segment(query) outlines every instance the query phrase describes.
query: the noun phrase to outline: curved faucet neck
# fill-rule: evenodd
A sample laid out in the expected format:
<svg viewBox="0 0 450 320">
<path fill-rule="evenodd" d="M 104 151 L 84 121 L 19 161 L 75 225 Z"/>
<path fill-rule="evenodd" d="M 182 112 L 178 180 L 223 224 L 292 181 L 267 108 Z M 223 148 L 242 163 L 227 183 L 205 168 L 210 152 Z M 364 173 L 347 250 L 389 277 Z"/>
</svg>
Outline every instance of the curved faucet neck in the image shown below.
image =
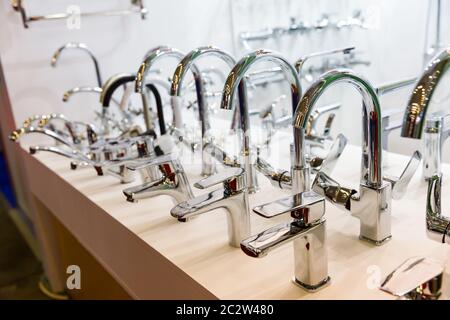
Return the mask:
<svg viewBox="0 0 450 320">
<path fill-rule="evenodd" d="M 200 70 L 195 63 L 199 58 L 209 56 L 215 56 L 226 62 L 231 69 L 235 64 L 235 60 L 232 56 L 218 48 L 210 46 L 200 47 L 189 52 L 180 62 L 176 68 L 172 80 L 170 95 L 174 97 L 177 96 L 177 97 L 181 96 L 183 82 L 187 72 L 192 69 L 196 91 L 199 115 L 202 128 L 202 136 L 205 136 L 210 126 L 209 122 L 207 101 L 202 74 Z"/>
<path fill-rule="evenodd" d="M 418 81 L 410 97 L 407 107 L 405 111 L 402 129 L 401 136 L 416 139 L 420 139 L 425 125 L 426 116 L 430 102 L 435 90 L 443 76 L 450 68 L 450 48 L 449 48 L 442 51 L 431 60 Z"/>
<path fill-rule="evenodd" d="M 295 149 L 294 160 L 294 166 L 302 167 L 306 163 L 304 147 L 304 135 L 308 124 L 308 120 L 317 101 L 326 90 L 331 86 L 338 83 L 345 82 L 350 84 L 357 89 L 362 96 L 363 100 L 363 130 L 362 153 L 361 184 L 371 187 L 381 187 L 383 178 L 382 173 L 381 124 L 381 110 L 378 98 L 374 89 L 370 83 L 352 71 L 340 69 L 327 72 L 314 83 L 303 96 L 295 113 L 293 124 L 294 128 Z"/>
<path fill-rule="evenodd" d="M 141 65 L 140 66 L 136 76 L 135 91 L 138 93 L 142 93 L 146 91 L 144 89 L 146 82 L 145 80 L 153 65 L 164 57 L 173 57 L 180 60 L 184 57 L 183 53 L 177 49 L 165 46 L 160 46 L 148 51 Z"/>
<path fill-rule="evenodd" d="M 278 53 L 266 50 L 258 50 L 243 57 L 234 67 L 228 77 L 225 84 L 223 97 L 222 98 L 221 108 L 231 110 L 235 94 L 237 92 L 239 84 L 243 81 L 245 76 L 249 70 L 256 62 L 270 61 L 279 65 L 283 71 L 290 85 L 290 89 L 292 97 L 292 109 L 294 113 L 301 95 L 301 84 L 296 69 L 283 57 Z"/>
</svg>

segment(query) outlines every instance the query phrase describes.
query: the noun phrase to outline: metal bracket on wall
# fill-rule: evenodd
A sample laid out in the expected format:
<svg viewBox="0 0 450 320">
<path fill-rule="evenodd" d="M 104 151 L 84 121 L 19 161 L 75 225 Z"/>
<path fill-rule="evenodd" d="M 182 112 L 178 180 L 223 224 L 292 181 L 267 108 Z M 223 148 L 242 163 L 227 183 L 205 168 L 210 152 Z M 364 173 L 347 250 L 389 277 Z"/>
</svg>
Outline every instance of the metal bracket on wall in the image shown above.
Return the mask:
<svg viewBox="0 0 450 320">
<path fill-rule="evenodd" d="M 71 18 L 75 16 L 82 17 L 107 16 L 117 16 L 135 14 L 140 14 L 142 19 L 145 19 L 148 11 L 144 4 L 144 0 L 131 0 L 131 4 L 135 7 L 129 9 L 117 10 L 106 11 L 90 12 L 67 12 L 51 14 L 31 16 L 28 15 L 25 8 L 22 0 L 11 0 L 11 4 L 14 10 L 20 13 L 24 28 L 28 28 L 30 22 L 34 22 L 48 20 L 62 20 Z"/>
</svg>

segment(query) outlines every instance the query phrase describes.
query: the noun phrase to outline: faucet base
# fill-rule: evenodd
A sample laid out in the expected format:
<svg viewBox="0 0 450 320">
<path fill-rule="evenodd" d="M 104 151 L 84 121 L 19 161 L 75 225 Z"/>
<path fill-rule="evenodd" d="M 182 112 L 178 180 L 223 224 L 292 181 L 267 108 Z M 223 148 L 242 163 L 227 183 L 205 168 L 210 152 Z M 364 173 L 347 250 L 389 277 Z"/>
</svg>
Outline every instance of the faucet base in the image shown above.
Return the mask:
<svg viewBox="0 0 450 320">
<path fill-rule="evenodd" d="M 297 286 L 308 292 L 314 293 L 330 285 L 331 281 L 331 279 L 328 275 L 328 277 L 322 281 L 318 284 L 313 286 L 303 283 L 295 278 L 296 277 L 293 277 L 292 282 Z"/>
<path fill-rule="evenodd" d="M 360 241 L 361 240 L 372 244 L 376 246 L 380 246 L 386 243 L 392 239 L 392 236 L 389 236 L 384 239 L 380 240 L 375 240 L 365 237 L 361 235 L 359 237 Z"/>
</svg>

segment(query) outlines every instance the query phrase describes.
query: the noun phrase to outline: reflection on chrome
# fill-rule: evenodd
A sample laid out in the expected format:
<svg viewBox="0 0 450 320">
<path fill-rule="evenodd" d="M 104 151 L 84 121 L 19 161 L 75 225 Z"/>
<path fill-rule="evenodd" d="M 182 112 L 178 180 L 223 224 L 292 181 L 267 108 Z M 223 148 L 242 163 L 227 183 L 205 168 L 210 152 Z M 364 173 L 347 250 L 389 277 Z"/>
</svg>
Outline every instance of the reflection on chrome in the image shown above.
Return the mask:
<svg viewBox="0 0 450 320">
<path fill-rule="evenodd" d="M 180 203 L 171 210 L 171 215 L 179 220 L 183 221 L 218 208 L 223 208 L 227 210 L 228 232 L 230 246 L 239 247 L 241 241 L 250 235 L 250 217 L 248 197 L 248 193 L 246 183 L 246 177 L 242 168 L 227 168 L 218 173 L 197 182 L 194 186 L 200 189 L 205 189 L 221 183 L 223 184 L 223 188 L 215 190 L 211 192 Z"/>
</svg>

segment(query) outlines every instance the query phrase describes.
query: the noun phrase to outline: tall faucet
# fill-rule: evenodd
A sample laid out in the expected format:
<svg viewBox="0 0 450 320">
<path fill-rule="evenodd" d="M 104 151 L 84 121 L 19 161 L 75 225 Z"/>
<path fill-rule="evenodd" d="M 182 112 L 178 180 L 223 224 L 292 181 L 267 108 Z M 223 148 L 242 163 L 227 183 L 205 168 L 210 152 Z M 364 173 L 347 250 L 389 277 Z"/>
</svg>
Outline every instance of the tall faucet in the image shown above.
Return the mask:
<svg viewBox="0 0 450 320">
<path fill-rule="evenodd" d="M 426 226 L 427 234 L 429 238 L 439 242 L 444 243 L 450 244 L 450 218 L 446 217 L 441 214 L 441 198 L 442 190 L 441 192 L 442 182 L 442 175 L 435 175 L 430 178 L 428 182 L 428 187 L 426 207 Z"/>
<path fill-rule="evenodd" d="M 426 180 L 430 179 L 435 174 L 441 174 L 442 151 L 443 144 L 450 133 L 450 128 L 443 128 L 445 115 L 441 113 L 435 113 L 431 116 L 427 116 L 428 109 L 435 90 L 443 76 L 450 68 L 450 48 L 442 51 L 431 60 L 418 81 L 410 97 L 404 116 L 401 136 L 409 138 L 420 139 L 424 133 L 423 146 L 424 152 L 423 175 Z"/>
<path fill-rule="evenodd" d="M 363 132 L 360 181 L 360 191 L 341 187 L 336 181 L 329 177 L 327 172 L 319 172 L 316 176 L 312 189 L 326 198 L 334 204 L 342 206 L 360 220 L 360 239 L 367 240 L 379 246 L 391 238 L 391 201 L 393 197 L 398 198 L 404 195 L 406 187 L 420 162 L 420 153 L 416 152 L 400 178 L 394 178 L 384 179 L 382 172 L 382 151 L 381 126 L 382 116 L 379 102 L 376 92 L 369 82 L 350 70 L 341 69 L 330 71 L 321 76 L 308 90 L 303 97 L 296 111 L 293 123 L 294 129 L 294 155 L 293 184 L 297 193 L 308 189 L 309 181 L 309 169 L 305 159 L 304 136 L 309 117 L 317 101 L 328 88 L 338 83 L 349 83 L 359 91 L 363 99 Z"/>
<path fill-rule="evenodd" d="M 187 72 L 192 68 L 192 72 L 194 77 L 194 81 L 196 89 L 198 108 L 200 116 L 202 137 L 202 176 L 208 176 L 214 174 L 215 170 L 214 163 L 211 155 L 204 151 L 207 143 L 211 142 L 212 137 L 209 134 L 210 124 L 206 94 L 205 90 L 203 86 L 202 75 L 200 71 L 194 63 L 201 57 L 211 56 L 216 57 L 222 60 L 232 69 L 236 63 L 234 58 L 229 54 L 218 48 L 210 46 L 205 46 L 193 50 L 184 57 L 178 65 L 172 78 L 172 84 L 170 93 L 172 97 L 181 97 L 183 81 Z"/>
<path fill-rule="evenodd" d="M 147 52 L 144 60 L 141 64 L 139 69 L 136 75 L 135 87 L 135 91 L 144 95 L 145 93 L 146 77 L 152 70 L 156 62 L 168 57 L 174 58 L 178 61 L 181 61 L 184 56 L 182 52 L 177 49 L 166 46 L 159 46 L 154 48 Z M 181 113 L 180 107 L 177 103 L 178 101 L 172 100 L 173 116 L 173 126 L 177 128 L 182 128 Z"/>
<path fill-rule="evenodd" d="M 257 189 L 255 168 L 252 163 L 250 145 L 250 134 L 249 111 L 248 100 L 246 94 L 246 86 L 242 84 L 246 74 L 253 65 L 257 62 L 269 61 L 277 64 L 280 66 L 289 82 L 292 100 L 292 112 L 294 113 L 301 95 L 301 88 L 300 81 L 298 77 L 296 69 L 283 57 L 279 54 L 268 50 L 258 50 L 244 56 L 233 68 L 228 76 L 224 87 L 221 104 L 221 108 L 231 110 L 234 104 L 236 92 L 238 92 L 240 100 L 239 107 L 239 114 L 242 133 L 243 135 L 242 152 L 244 167 L 247 177 L 249 192 L 255 192 Z"/>
<path fill-rule="evenodd" d="M 58 61 L 63 51 L 67 49 L 72 49 L 81 50 L 87 53 L 93 62 L 95 69 L 96 76 L 98 85 L 98 87 L 102 87 L 103 84 L 100 69 L 99 64 L 97 59 L 93 53 L 88 47 L 86 44 L 82 43 L 73 42 L 69 42 L 64 45 L 56 50 L 56 51 L 52 57 L 51 62 L 51 66 L 56 67 Z"/>
<path fill-rule="evenodd" d="M 211 192 L 183 202 L 174 207 L 171 211 L 171 215 L 181 221 L 191 218 L 218 208 L 223 208 L 227 210 L 227 216 L 229 240 L 230 246 L 239 247 L 241 241 L 250 236 L 250 217 L 248 195 L 246 184 L 246 176 L 243 168 L 227 168 L 219 173 L 208 177 L 195 183 L 195 188 L 204 189 L 222 183 L 224 187 Z"/>
</svg>

